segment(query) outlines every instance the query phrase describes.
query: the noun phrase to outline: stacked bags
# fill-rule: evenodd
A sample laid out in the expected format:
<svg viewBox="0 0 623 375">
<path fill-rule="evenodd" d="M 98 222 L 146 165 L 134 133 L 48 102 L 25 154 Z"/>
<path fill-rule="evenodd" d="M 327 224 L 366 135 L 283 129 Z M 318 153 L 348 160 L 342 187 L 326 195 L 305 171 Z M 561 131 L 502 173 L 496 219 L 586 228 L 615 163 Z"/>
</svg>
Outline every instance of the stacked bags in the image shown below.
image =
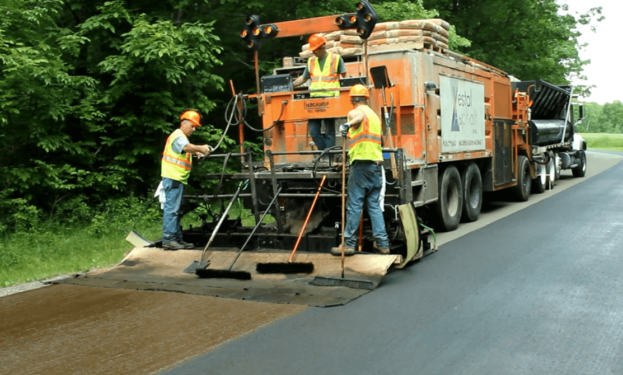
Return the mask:
<svg viewBox="0 0 623 375">
<path fill-rule="evenodd" d="M 379 46 L 406 43 L 420 43 L 424 47 L 435 47 L 442 50 L 448 49 L 449 25 L 446 21 L 439 19 L 429 19 L 427 20 L 409 20 L 394 22 L 386 22 L 377 24 L 374 31 L 368 39 L 368 47 L 370 52 L 374 52 L 375 48 Z M 342 56 L 353 56 L 363 53 L 363 40 L 357 35 L 356 30 L 346 30 L 323 34 L 327 39 L 327 51 L 340 54 Z M 304 45 L 299 57 L 308 58 L 314 54 L 308 49 L 310 45 Z"/>
</svg>

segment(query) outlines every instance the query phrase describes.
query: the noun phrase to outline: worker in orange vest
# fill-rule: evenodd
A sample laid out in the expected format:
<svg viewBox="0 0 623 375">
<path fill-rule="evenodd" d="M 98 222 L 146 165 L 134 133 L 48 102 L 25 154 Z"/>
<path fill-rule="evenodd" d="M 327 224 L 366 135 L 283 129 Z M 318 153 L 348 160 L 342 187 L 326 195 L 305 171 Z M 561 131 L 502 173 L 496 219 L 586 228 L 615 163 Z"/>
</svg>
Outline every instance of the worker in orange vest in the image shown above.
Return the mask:
<svg viewBox="0 0 623 375">
<path fill-rule="evenodd" d="M 343 61 L 340 55 L 326 51 L 326 46 L 327 40 L 324 36 L 317 34 L 309 36 L 309 49 L 313 52 L 315 56 L 308 59 L 306 68 L 302 75 L 297 78 L 293 83 L 294 87 L 300 86 L 311 79 L 311 83 L 309 89 L 313 91 L 309 94 L 311 98 L 324 97 L 339 97 L 339 91 L 321 91 L 324 89 L 340 88 L 340 77 L 345 77 L 347 72 Z M 321 124 L 323 119 L 308 119 L 308 126 L 309 132 L 318 150 L 323 150 L 335 146 L 335 125 L 333 120 L 329 119 L 325 119 L 325 123 L 326 131 L 324 135 L 321 134 Z"/>
<path fill-rule="evenodd" d="M 200 124 L 201 117 L 198 112 L 190 110 L 182 113 L 180 117 L 181 122 L 179 129 L 175 130 L 168 138 L 163 152 L 161 173 L 162 179 L 162 186 L 166 198 L 163 207 L 163 248 L 167 250 L 174 250 L 194 248 L 194 244 L 183 241 L 180 220 L 182 215 L 180 208 L 185 185 L 192 169 L 192 153 L 198 157 L 209 155 L 213 148 L 207 145 L 195 145 L 190 143 L 188 138 Z"/>
<path fill-rule="evenodd" d="M 382 140 L 382 131 L 380 118 L 367 104 L 370 95 L 368 89 L 360 83 L 352 87 L 349 94 L 352 104 L 355 108 L 348 113 L 348 122 L 341 125 L 339 130 L 342 136 L 348 136 L 349 142 L 349 159 L 351 164 L 348 182 L 348 200 L 346 206 L 347 216 L 344 235 L 344 255 L 351 255 L 355 253 L 362 210 L 365 201 L 369 217 L 371 222 L 373 235 L 375 239 L 373 248 L 378 252 L 384 254 L 390 253 L 388 240 L 380 197 L 382 189 L 385 183 L 383 165 Z M 337 247 L 331 250 L 332 255 L 341 255 L 341 248 Z"/>
</svg>

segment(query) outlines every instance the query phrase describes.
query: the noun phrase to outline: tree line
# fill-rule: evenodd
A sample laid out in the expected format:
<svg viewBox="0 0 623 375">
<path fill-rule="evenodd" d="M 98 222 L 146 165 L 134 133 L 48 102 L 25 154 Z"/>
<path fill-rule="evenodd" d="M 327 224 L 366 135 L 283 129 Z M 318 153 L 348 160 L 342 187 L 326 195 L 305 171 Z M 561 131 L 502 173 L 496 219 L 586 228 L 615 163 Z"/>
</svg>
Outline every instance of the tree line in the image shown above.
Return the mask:
<svg viewBox="0 0 623 375">
<path fill-rule="evenodd" d="M 584 115 L 585 117 L 582 123 L 576 126 L 576 130 L 579 132 L 602 133 L 609 133 L 618 134 L 623 133 L 623 103 L 619 101 L 614 101 L 614 102 L 601 105 L 597 103 L 591 102 L 584 103 Z"/>
<path fill-rule="evenodd" d="M 228 0 L 99 1 L 95 0 L 4 0 L 0 6 L 0 140 L 5 149 L 0 154 L 0 230 L 11 230 L 17 217 L 46 216 L 62 220 L 79 207 L 95 207 L 108 199 L 132 195 L 146 196 L 159 180 L 160 157 L 166 136 L 178 125 L 177 115 L 185 109 L 195 109 L 204 115 L 203 126 L 193 137 L 193 142 L 213 144 L 219 139 L 225 126 L 224 109 L 231 96 L 229 81 L 233 81 L 236 91 L 254 92 L 253 57 L 239 38 L 247 14 L 256 14 L 266 23 L 353 12 L 355 1 L 337 0 L 318 1 Z M 586 61 L 579 59 L 578 27 L 601 20 L 601 8 L 593 8 L 587 14 L 561 15 L 564 6 L 553 0 L 371 0 L 382 21 L 440 17 L 451 23 L 450 48 L 500 68 L 524 80 L 540 78 L 556 84 L 565 84 L 574 76 L 581 76 Z M 260 70 L 266 75 L 285 57 L 297 54 L 305 40 L 290 38 L 262 45 Z M 196 172 L 190 182 L 193 189 L 204 190 L 210 186 Z M 205 163 L 199 167 L 203 172 L 220 169 L 220 165 Z M 260 133 L 247 131 L 245 137 L 259 144 Z M 236 141 L 226 136 L 225 148 L 237 149 Z"/>
</svg>

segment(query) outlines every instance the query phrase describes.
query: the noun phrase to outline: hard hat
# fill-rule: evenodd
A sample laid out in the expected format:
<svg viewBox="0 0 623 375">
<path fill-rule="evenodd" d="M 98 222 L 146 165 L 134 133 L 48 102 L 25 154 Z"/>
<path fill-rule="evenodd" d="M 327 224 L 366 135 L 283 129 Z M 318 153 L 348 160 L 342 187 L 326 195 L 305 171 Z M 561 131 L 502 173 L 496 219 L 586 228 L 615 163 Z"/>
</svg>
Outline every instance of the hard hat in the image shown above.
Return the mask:
<svg viewBox="0 0 623 375">
<path fill-rule="evenodd" d="M 309 49 L 313 52 L 327 43 L 327 39 L 323 36 L 319 34 L 314 34 L 309 37 L 308 41 L 309 45 Z"/>
<path fill-rule="evenodd" d="M 190 110 L 183 112 L 180 116 L 180 120 L 187 120 L 191 122 L 194 126 L 201 126 L 200 122 L 201 118 L 200 114 L 198 112 L 191 110 Z"/>
<path fill-rule="evenodd" d="M 355 84 L 350 90 L 349 96 L 352 97 L 362 97 L 369 98 L 369 93 L 368 89 L 364 86 L 360 84 Z"/>
</svg>

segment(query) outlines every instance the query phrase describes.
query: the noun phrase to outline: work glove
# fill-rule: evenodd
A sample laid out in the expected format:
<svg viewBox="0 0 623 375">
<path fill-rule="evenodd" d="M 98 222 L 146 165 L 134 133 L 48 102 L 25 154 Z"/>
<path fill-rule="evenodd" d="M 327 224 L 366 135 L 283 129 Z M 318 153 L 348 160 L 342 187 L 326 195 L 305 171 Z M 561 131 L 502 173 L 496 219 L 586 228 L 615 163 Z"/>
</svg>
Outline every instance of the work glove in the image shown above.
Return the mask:
<svg viewBox="0 0 623 375">
<path fill-rule="evenodd" d="M 347 136 L 347 133 L 349 129 L 350 125 L 347 123 L 343 123 L 345 124 L 340 125 L 339 129 L 340 135 L 344 137 Z"/>
</svg>

